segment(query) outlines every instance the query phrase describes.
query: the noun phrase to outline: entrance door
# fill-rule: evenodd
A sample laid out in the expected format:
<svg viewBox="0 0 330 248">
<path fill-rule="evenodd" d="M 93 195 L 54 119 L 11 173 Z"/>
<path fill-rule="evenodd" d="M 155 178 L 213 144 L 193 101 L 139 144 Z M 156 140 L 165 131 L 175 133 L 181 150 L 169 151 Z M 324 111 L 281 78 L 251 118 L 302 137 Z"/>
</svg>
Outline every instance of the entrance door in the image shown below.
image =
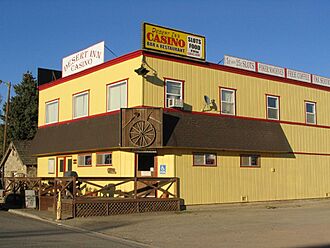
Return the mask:
<svg viewBox="0 0 330 248">
<path fill-rule="evenodd" d="M 136 153 L 136 166 L 135 173 L 136 177 L 155 177 L 157 176 L 156 159 L 156 153 Z M 154 197 L 158 196 L 156 190 L 151 190 L 153 189 L 150 185 L 156 186 L 157 185 L 157 181 L 153 181 L 147 180 L 143 181 L 139 180 L 137 184 L 137 193 L 142 196 L 144 195 L 147 197 Z"/>
<path fill-rule="evenodd" d="M 156 174 L 157 169 L 155 165 L 156 153 L 137 153 L 136 156 L 137 163 L 136 168 L 136 176 L 139 177 L 154 177 L 158 176 Z"/>
<path fill-rule="evenodd" d="M 71 171 L 72 169 L 72 157 L 59 157 L 57 160 L 57 177 L 63 177 L 66 171 Z"/>
</svg>

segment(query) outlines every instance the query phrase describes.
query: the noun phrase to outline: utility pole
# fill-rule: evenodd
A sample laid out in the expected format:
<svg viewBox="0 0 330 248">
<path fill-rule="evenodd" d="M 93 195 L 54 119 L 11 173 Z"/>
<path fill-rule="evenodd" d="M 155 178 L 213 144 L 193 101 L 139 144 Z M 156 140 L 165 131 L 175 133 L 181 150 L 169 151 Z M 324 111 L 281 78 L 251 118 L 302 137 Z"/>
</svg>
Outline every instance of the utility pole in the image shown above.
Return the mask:
<svg viewBox="0 0 330 248">
<path fill-rule="evenodd" d="M 7 134 L 8 120 L 9 110 L 10 98 L 10 94 L 11 82 L 8 82 L 4 84 L 6 84 L 8 88 L 7 102 L 6 107 L 5 123 L 4 130 L 3 147 L 2 156 L 4 157 L 6 150 Z M 3 189 L 5 185 L 4 184 L 4 165 L 3 163 L 1 170 L 1 178 Z M 5 83 L 2 80 L 0 80 L 0 83 Z"/>
</svg>

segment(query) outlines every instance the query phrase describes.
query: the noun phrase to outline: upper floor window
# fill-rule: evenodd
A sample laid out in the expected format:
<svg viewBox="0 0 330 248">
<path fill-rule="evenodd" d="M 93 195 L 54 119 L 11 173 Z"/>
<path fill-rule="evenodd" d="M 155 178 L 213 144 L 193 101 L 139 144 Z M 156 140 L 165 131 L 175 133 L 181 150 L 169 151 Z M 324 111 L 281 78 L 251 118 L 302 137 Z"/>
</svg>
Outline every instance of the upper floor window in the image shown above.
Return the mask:
<svg viewBox="0 0 330 248">
<path fill-rule="evenodd" d="M 126 108 L 127 106 L 127 81 L 121 81 L 123 82 L 114 83 L 107 86 L 107 111 L 117 110 L 121 108 Z"/>
<path fill-rule="evenodd" d="M 47 102 L 46 105 L 46 124 L 48 124 L 58 122 L 58 110 L 59 104 L 58 100 L 53 100 L 55 101 Z"/>
<path fill-rule="evenodd" d="M 316 103 L 312 102 L 305 102 L 306 119 L 306 123 L 309 124 L 316 124 Z"/>
<path fill-rule="evenodd" d="M 258 155 L 241 155 L 240 164 L 241 167 L 260 167 L 260 156 Z"/>
<path fill-rule="evenodd" d="M 221 114 L 235 115 L 236 114 L 235 105 L 236 100 L 235 97 L 236 92 L 232 89 L 229 89 L 221 88 Z"/>
<path fill-rule="evenodd" d="M 277 96 L 273 96 L 267 95 L 267 119 L 279 120 L 279 97 Z"/>
<path fill-rule="evenodd" d="M 165 100 L 166 102 L 165 107 L 183 107 L 183 81 L 167 80 L 165 82 Z"/>
<path fill-rule="evenodd" d="M 81 117 L 88 116 L 89 100 L 89 92 L 87 91 L 85 92 L 84 92 L 73 95 L 73 118 L 77 118 Z"/>
</svg>

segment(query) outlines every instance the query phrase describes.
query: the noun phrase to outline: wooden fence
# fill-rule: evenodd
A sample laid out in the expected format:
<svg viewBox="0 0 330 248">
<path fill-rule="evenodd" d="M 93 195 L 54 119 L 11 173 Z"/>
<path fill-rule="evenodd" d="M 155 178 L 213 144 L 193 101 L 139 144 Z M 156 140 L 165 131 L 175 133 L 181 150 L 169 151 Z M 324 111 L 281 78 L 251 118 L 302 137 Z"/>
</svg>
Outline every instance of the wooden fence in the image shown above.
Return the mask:
<svg viewBox="0 0 330 248">
<path fill-rule="evenodd" d="M 5 178 L 5 194 L 13 193 L 16 194 L 24 194 L 24 190 L 28 189 L 37 191 L 39 210 L 51 210 L 55 213 L 57 209 L 58 198 L 61 197 L 61 214 L 63 218 L 76 217 L 101 216 L 105 215 L 124 214 L 143 212 L 164 211 L 176 211 L 180 209 L 180 205 L 179 178 L 139 177 L 81 177 L 77 178 L 73 177 L 51 178 L 22 178 L 12 177 L 10 178 Z"/>
</svg>

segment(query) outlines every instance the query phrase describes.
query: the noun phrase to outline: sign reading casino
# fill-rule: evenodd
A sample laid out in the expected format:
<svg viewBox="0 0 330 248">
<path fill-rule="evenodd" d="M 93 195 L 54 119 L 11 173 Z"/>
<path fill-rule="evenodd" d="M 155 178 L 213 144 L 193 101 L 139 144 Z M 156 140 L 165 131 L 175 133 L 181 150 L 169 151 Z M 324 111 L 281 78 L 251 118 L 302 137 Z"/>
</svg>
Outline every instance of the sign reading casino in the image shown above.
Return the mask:
<svg viewBox="0 0 330 248">
<path fill-rule="evenodd" d="M 148 50 L 171 54 L 179 56 L 183 56 L 189 58 L 201 60 L 205 61 L 205 37 L 176 30 L 163 27 L 147 23 L 143 23 L 143 49 Z"/>
</svg>

